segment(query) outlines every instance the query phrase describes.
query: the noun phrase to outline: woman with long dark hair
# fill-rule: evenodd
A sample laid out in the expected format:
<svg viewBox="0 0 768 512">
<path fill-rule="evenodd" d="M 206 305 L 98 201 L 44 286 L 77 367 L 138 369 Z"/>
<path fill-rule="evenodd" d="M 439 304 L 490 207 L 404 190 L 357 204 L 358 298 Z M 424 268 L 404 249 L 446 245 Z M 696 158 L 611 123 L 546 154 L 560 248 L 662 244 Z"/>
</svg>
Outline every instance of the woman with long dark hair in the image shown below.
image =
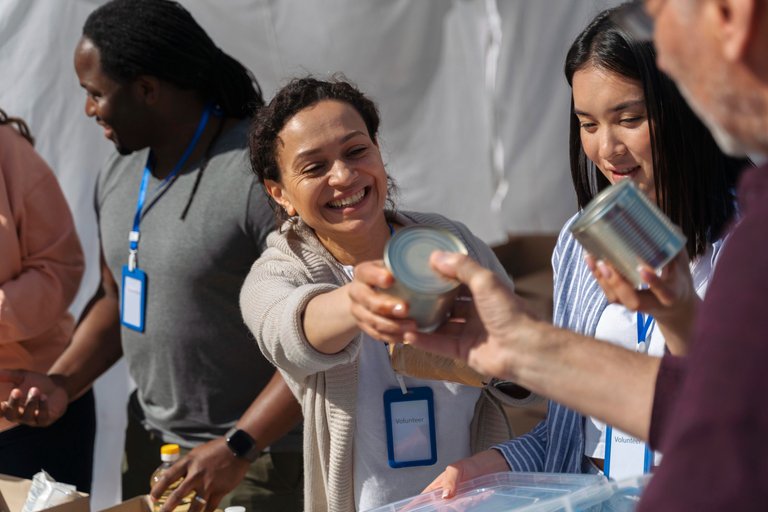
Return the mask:
<svg viewBox="0 0 768 512">
<path fill-rule="evenodd" d="M 571 171 L 580 210 L 602 189 L 621 180 L 632 180 L 687 236 L 687 246 L 659 277 L 644 269 L 642 273 L 653 289 L 643 291 L 643 304 L 636 303 L 647 315 L 616 303 L 620 298 L 602 290 L 600 280 L 615 271 L 605 262 L 585 261 L 584 251 L 568 230 L 577 217 L 573 217 L 563 227 L 553 256 L 555 325 L 659 357 L 666 351 L 679 354 L 686 351 L 685 339 L 696 307 L 706 288 L 729 222 L 735 212 L 733 189 L 739 171 L 751 162 L 726 156 L 718 147 L 709 132 L 690 109 L 671 80 L 656 68 L 653 44 L 636 41 L 611 18 L 612 9 L 601 12 L 576 39 L 566 57 L 565 74 L 572 91 L 570 141 Z M 550 402 L 547 418 L 527 434 L 451 465 L 427 489 L 444 488 L 446 496 L 452 496 L 458 482 L 486 473 L 509 470 L 517 471 L 587 473 L 602 472 L 611 441 L 606 425 L 568 409 L 555 402 Z M 639 462 L 614 446 L 612 478 L 625 472 L 640 474 L 654 462 L 641 452 Z"/>
</svg>

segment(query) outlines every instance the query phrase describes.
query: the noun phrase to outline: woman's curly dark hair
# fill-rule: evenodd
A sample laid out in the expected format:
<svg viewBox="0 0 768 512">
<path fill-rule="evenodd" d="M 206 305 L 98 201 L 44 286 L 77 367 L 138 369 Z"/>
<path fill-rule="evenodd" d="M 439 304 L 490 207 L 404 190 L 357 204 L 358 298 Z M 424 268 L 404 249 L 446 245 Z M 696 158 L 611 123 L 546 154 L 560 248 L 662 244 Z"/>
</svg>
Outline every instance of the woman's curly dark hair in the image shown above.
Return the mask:
<svg viewBox="0 0 768 512">
<path fill-rule="evenodd" d="M 335 76 L 329 82 L 311 77 L 295 78 L 278 91 L 269 104 L 257 111 L 252 122 L 249 138 L 250 161 L 253 171 L 263 185 L 266 179 L 281 183 L 281 176 L 276 157 L 278 134 L 292 117 L 304 109 L 324 100 L 336 100 L 349 104 L 359 113 L 365 123 L 370 139 L 376 143 L 380 121 L 378 110 L 375 104 L 350 82 Z M 393 181 L 388 176 L 388 206 L 394 210 L 393 198 L 396 188 Z M 286 213 L 270 198 L 270 202 L 277 215 L 279 222 L 285 219 Z"/>
</svg>

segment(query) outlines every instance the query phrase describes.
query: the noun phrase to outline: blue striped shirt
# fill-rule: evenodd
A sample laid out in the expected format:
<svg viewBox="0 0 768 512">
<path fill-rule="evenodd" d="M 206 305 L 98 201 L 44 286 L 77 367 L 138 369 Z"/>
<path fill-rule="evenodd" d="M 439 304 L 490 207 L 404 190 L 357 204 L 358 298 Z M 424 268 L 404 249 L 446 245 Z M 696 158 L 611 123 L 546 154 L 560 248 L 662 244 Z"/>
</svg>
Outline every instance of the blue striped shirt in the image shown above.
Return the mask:
<svg viewBox="0 0 768 512">
<path fill-rule="evenodd" d="M 546 418 L 527 434 L 492 447 L 500 451 L 513 471 L 542 472 L 581 473 L 585 449 L 583 416 L 551 400 Z M 576 214 L 565 225 L 561 231 L 552 258 L 554 277 L 554 297 L 553 324 L 588 336 L 593 337 L 599 320 L 608 303 L 602 290 L 584 262 L 583 249 L 571 234 L 569 228 L 576 219 Z M 713 244 L 712 267 L 722 245 L 722 240 Z"/>
</svg>

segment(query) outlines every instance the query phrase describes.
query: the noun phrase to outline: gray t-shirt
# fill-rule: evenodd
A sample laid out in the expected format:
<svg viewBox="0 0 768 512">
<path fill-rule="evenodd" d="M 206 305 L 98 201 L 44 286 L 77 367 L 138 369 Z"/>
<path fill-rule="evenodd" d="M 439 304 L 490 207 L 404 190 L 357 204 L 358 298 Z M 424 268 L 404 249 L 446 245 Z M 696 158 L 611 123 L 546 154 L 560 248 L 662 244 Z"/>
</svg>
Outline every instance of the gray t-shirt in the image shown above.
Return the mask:
<svg viewBox="0 0 768 512">
<path fill-rule="evenodd" d="M 157 193 L 160 180 L 151 176 L 141 222 L 137 264 L 147 275 L 147 296 L 145 330 L 142 334 L 122 326 L 122 344 L 130 374 L 137 384 L 139 401 L 144 413 L 147 428 L 161 432 L 164 441 L 190 447 L 222 435 L 236 422 L 273 375 L 274 369 L 263 356 L 242 320 L 239 308 L 239 291 L 252 263 L 260 256 L 267 235 L 274 227 L 274 217 L 262 188 L 250 170 L 247 160 L 247 121 L 243 120 L 220 135 L 210 152 L 210 160 L 200 176 L 200 162 L 192 163 L 161 193 Z M 122 292 L 122 268 L 128 260 L 128 234 L 132 227 L 140 183 L 149 151 L 145 150 L 127 156 L 112 155 L 96 183 L 96 204 L 102 248 L 107 264 Z M 302 441 L 298 437 L 289 445 L 298 450 Z"/>
</svg>

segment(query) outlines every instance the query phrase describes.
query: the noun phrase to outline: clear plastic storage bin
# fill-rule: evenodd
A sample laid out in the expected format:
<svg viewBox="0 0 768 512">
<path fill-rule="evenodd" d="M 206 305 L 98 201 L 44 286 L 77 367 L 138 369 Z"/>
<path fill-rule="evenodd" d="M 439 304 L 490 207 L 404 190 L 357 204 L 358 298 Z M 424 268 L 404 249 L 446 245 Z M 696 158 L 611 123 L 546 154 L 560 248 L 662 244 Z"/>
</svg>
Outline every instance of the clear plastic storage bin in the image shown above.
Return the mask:
<svg viewBox="0 0 768 512">
<path fill-rule="evenodd" d="M 613 482 L 600 475 L 545 473 L 521 473 L 503 472 L 483 476 L 460 485 L 454 498 L 447 500 L 441 497 L 441 490 L 409 498 L 367 511 L 370 512 L 553 512 L 597 511 L 626 512 L 633 511 L 650 476 L 619 482 Z"/>
</svg>

